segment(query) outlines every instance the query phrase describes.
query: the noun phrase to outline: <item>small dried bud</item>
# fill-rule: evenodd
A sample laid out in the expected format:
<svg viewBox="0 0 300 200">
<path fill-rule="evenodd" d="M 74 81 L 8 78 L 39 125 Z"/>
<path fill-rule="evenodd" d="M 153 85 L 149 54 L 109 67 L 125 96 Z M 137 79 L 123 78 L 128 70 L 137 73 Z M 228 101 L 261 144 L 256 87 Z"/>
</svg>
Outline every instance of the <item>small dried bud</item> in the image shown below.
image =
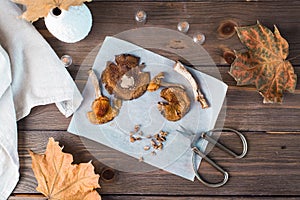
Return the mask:
<svg viewBox="0 0 300 200">
<path fill-rule="evenodd" d="M 166 141 L 166 137 L 165 136 L 161 136 L 160 138 L 162 141 Z"/>
<path fill-rule="evenodd" d="M 158 149 L 161 150 L 163 149 L 163 144 L 161 143 L 158 144 Z"/>
<path fill-rule="evenodd" d="M 156 140 L 159 140 L 160 136 L 159 134 L 155 134 L 154 137 Z"/>
<path fill-rule="evenodd" d="M 153 147 L 156 145 L 157 145 L 155 140 L 153 139 L 152 138 L 150 142 Z"/>
<path fill-rule="evenodd" d="M 152 138 L 152 135 L 147 135 L 146 138 L 148 138 L 148 139 Z"/>
<path fill-rule="evenodd" d="M 143 136 L 143 132 L 141 131 L 140 130 L 138 134 L 141 136 Z"/>
<path fill-rule="evenodd" d="M 132 143 L 136 141 L 136 138 L 132 136 L 130 136 L 130 142 L 132 142 Z"/>
<path fill-rule="evenodd" d="M 137 138 L 136 136 L 136 140 L 142 140 L 142 138 L 138 136 Z"/>
<path fill-rule="evenodd" d="M 144 150 L 146 151 L 150 150 L 150 146 L 146 145 L 145 147 L 144 145 Z"/>
<path fill-rule="evenodd" d="M 134 130 L 134 132 L 138 132 L 140 129 L 140 125 L 135 125 Z"/>
<path fill-rule="evenodd" d="M 161 136 L 166 137 L 168 134 L 168 132 L 162 131 L 160 131 Z"/>
</svg>

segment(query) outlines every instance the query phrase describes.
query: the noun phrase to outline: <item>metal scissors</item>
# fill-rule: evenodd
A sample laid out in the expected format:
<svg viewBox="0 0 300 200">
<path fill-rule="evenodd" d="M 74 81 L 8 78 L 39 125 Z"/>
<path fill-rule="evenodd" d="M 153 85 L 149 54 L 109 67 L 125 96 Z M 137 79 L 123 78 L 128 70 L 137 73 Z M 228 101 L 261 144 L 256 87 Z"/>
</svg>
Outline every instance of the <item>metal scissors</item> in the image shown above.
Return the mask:
<svg viewBox="0 0 300 200">
<path fill-rule="evenodd" d="M 212 130 L 204 132 L 196 133 L 194 133 L 188 130 L 181 126 L 179 127 L 183 130 L 177 130 L 177 131 L 185 136 L 190 139 L 191 143 L 190 147 L 193 152 L 192 161 L 193 168 L 195 175 L 200 182 L 209 187 L 214 187 L 214 188 L 222 186 L 228 181 L 229 177 L 229 176 L 228 172 L 223 169 L 218 165 L 211 159 L 200 150 L 197 146 L 198 141 L 199 141 L 203 139 L 226 152 L 236 158 L 242 158 L 246 155 L 248 147 L 247 146 L 247 142 L 245 137 L 239 131 L 229 128 L 212 129 Z M 243 149 L 242 153 L 239 155 L 234 152 L 222 144 L 218 142 L 210 136 L 212 133 L 221 132 L 232 132 L 238 135 L 242 141 Z M 204 180 L 203 180 L 198 171 L 197 163 L 196 162 L 196 157 L 197 155 L 204 159 L 205 160 L 211 165 L 223 174 L 224 178 L 221 182 L 215 183 L 211 183 Z"/>
</svg>

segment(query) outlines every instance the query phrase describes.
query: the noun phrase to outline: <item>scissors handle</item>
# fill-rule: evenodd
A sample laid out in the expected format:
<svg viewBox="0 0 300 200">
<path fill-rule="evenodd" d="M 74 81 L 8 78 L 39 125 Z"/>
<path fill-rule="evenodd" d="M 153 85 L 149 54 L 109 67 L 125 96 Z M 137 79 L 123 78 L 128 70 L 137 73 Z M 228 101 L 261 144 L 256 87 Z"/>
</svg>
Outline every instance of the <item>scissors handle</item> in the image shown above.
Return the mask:
<svg viewBox="0 0 300 200">
<path fill-rule="evenodd" d="M 214 187 L 214 188 L 223 186 L 227 182 L 229 178 L 229 174 L 212 160 L 208 157 L 195 146 L 193 148 L 192 146 L 193 154 L 192 160 L 193 166 L 193 168 L 195 175 L 200 182 L 209 187 Z M 219 171 L 223 174 L 224 178 L 221 182 L 217 183 L 210 183 L 204 180 L 203 180 L 198 171 L 197 165 L 195 161 L 196 157 L 196 155 L 198 155 L 208 162 L 210 164 Z"/>
<path fill-rule="evenodd" d="M 217 129 L 213 129 L 210 131 L 206 132 L 203 134 L 203 138 L 207 140 L 209 142 L 226 152 L 236 158 L 242 158 L 246 155 L 248 147 L 246 139 L 243 134 L 236 130 L 229 128 L 221 128 L 219 129 L 215 128 Z M 241 154 L 239 155 L 234 152 L 222 144 L 218 142 L 208 135 L 207 133 L 214 132 L 225 132 L 223 131 L 232 132 L 239 136 L 242 142 L 243 148 L 243 150 Z"/>
</svg>

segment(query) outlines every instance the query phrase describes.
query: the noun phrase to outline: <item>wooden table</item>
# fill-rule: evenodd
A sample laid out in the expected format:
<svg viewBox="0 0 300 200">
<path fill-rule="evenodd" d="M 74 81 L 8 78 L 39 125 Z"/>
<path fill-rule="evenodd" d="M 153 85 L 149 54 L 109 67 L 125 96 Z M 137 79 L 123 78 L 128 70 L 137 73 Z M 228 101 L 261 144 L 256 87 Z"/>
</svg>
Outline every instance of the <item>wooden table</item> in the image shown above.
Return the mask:
<svg viewBox="0 0 300 200">
<path fill-rule="evenodd" d="M 68 70 L 74 79 L 82 63 L 89 53 L 108 36 L 137 27 L 133 17 L 137 10 L 141 9 L 147 12 L 148 16 L 145 27 L 161 27 L 176 30 L 177 23 L 182 20 L 188 21 L 191 27 L 187 35 L 192 36 L 195 31 L 200 30 L 206 35 L 207 39 L 203 46 L 209 53 L 217 65 L 223 80 L 229 86 L 227 96 L 225 126 L 234 128 L 243 132 L 249 141 L 249 151 L 245 159 L 239 160 L 231 158 L 221 151 L 217 149 L 210 153 L 211 157 L 217 159 L 218 163 L 230 172 L 231 177 L 228 183 L 220 188 L 208 188 L 202 185 L 198 181 L 192 182 L 163 171 L 157 170 L 150 173 L 129 173 L 116 170 L 112 181 L 100 179 L 101 189 L 98 190 L 104 199 L 109 200 L 128 199 L 132 200 L 145 199 L 215 199 L 231 199 L 235 198 L 250 199 L 300 199 L 300 87 L 299 80 L 294 94 L 285 94 L 283 105 L 266 105 L 262 103 L 262 98 L 253 86 L 237 87 L 233 78 L 228 74 L 229 66 L 224 60 L 223 55 L 224 47 L 241 50 L 242 46 L 236 35 L 228 39 L 221 37 L 217 30 L 221 23 L 231 20 L 242 26 L 255 24 L 257 20 L 273 30 L 273 24 L 277 25 L 283 36 L 290 44 L 290 58 L 300 55 L 300 1 L 217 1 L 188 1 L 184 2 L 176 1 L 101 1 L 95 0 L 87 5 L 91 10 L 94 22 L 92 30 L 87 38 L 75 44 L 67 44 L 59 41 L 48 32 L 42 19 L 34 24 L 50 44 L 59 56 L 69 53 L 73 58 L 73 64 Z M 66 132 L 70 120 L 63 117 L 54 105 L 38 106 L 32 110 L 30 115 L 18 123 L 19 132 L 20 180 L 10 199 L 14 200 L 21 199 L 45 199 L 35 190 L 37 182 L 31 169 L 31 159 L 26 149 L 31 149 L 36 152 L 43 152 L 49 137 L 53 137 L 64 146 L 64 151 L 73 154 L 75 163 L 87 162 L 93 158 L 82 143 L 79 137 Z M 201 166 L 206 178 L 210 178 L 220 175 L 204 161 Z M 296 74 L 300 77 L 300 57 L 290 60 L 294 66 Z M 107 167 L 100 162 L 94 162 L 96 173 L 101 174 Z M 231 140 L 229 136 L 225 134 L 221 137 L 230 146 L 239 146 L 238 142 Z M 106 153 L 95 149 L 96 154 Z"/>
</svg>

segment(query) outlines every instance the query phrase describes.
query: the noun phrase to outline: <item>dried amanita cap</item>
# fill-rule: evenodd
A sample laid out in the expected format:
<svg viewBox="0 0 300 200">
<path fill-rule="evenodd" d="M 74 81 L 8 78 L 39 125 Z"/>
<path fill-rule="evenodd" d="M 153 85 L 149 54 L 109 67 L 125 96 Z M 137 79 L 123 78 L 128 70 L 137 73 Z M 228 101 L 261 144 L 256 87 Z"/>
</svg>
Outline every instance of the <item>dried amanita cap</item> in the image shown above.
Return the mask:
<svg viewBox="0 0 300 200">
<path fill-rule="evenodd" d="M 103 117 L 109 110 L 110 104 L 109 100 L 106 96 L 102 96 L 98 98 L 93 101 L 92 105 L 92 109 L 96 116 L 98 116 Z"/>
<path fill-rule="evenodd" d="M 93 70 L 90 70 L 89 73 L 90 76 L 95 90 L 96 97 L 92 104 L 92 111 L 88 112 L 87 116 L 90 122 L 94 124 L 103 124 L 110 121 L 114 119 L 114 117 L 118 115 L 118 110 L 120 109 L 115 108 L 110 105 L 110 101 L 108 97 L 104 96 L 102 96 L 97 77 Z"/>
<path fill-rule="evenodd" d="M 106 90 L 111 94 L 113 94 L 118 98 L 125 100 L 129 100 L 138 98 L 146 92 L 148 85 L 150 81 L 150 74 L 147 72 L 143 72 L 144 64 L 139 65 L 140 58 L 129 54 L 123 54 L 115 56 L 115 60 L 116 64 L 111 62 L 108 62 L 106 67 L 101 76 L 102 82 L 105 86 Z"/>
<path fill-rule="evenodd" d="M 125 100 L 128 100 L 135 99 L 143 95 L 147 90 L 148 85 L 150 81 L 150 74 L 147 72 L 142 72 L 141 69 L 144 68 L 144 64 L 133 68 L 123 75 L 119 81 L 114 89 L 114 95 L 118 98 Z"/>
<path fill-rule="evenodd" d="M 166 100 L 168 102 L 158 102 L 158 108 L 161 113 L 167 120 L 171 121 L 175 121 L 179 120 L 189 111 L 191 102 L 189 98 L 184 89 L 177 87 L 169 87 L 171 88 L 166 88 L 162 90 L 160 94 L 162 98 Z"/>
<path fill-rule="evenodd" d="M 94 124 L 103 124 L 108 122 L 114 119 L 118 114 L 118 110 L 109 106 L 108 110 L 106 114 L 102 116 L 96 115 L 95 112 L 91 111 L 87 113 L 87 116 L 90 122 Z"/>
</svg>

